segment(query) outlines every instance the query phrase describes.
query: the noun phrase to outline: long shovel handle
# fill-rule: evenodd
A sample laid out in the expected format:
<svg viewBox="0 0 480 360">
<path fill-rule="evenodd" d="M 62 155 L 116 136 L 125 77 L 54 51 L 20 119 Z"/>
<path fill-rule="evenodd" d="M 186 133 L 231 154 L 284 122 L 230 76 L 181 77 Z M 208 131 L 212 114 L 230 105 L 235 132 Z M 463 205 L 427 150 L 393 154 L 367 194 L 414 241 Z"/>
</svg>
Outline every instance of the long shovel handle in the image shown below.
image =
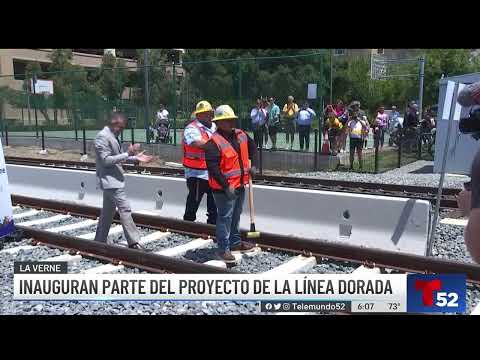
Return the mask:
<svg viewBox="0 0 480 360">
<path fill-rule="evenodd" d="M 249 204 L 251 225 L 252 224 L 256 223 L 255 222 L 254 206 L 253 197 L 253 189 L 252 178 L 250 174 L 249 179 Z"/>
</svg>

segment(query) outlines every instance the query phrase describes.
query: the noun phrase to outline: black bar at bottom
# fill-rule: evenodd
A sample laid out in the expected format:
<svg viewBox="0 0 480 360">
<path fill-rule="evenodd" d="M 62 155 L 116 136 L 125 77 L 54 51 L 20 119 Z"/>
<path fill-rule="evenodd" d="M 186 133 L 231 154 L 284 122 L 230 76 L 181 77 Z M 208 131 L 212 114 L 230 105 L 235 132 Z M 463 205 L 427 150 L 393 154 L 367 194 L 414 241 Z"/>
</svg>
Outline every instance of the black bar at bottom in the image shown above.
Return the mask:
<svg viewBox="0 0 480 360">
<path fill-rule="evenodd" d="M 41 132 L 41 136 L 42 150 L 45 150 L 45 141 L 44 130 L 42 127 Z"/>
<path fill-rule="evenodd" d="M 86 155 L 87 154 L 86 143 L 86 130 L 84 129 L 82 129 L 83 145 L 83 151 L 82 155 Z"/>
</svg>

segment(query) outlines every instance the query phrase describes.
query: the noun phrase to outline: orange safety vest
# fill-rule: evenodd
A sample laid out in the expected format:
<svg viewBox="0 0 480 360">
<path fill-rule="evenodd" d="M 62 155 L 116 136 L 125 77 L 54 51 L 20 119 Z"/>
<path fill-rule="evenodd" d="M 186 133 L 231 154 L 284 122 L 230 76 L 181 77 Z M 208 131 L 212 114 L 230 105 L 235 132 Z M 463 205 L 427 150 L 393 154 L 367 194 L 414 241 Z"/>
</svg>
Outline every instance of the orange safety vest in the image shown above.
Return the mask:
<svg viewBox="0 0 480 360">
<path fill-rule="evenodd" d="M 236 129 L 235 134 L 237 140 L 240 146 L 240 154 L 236 152 L 232 146 L 224 137 L 217 133 L 214 133 L 211 138 L 217 146 L 220 151 L 221 156 L 220 165 L 220 172 L 227 178 L 228 184 L 232 186 L 236 189 L 249 182 L 249 168 L 248 137 L 242 130 Z M 222 186 L 211 176 L 209 174 L 209 186 L 215 190 L 223 190 Z M 240 159 L 241 157 L 243 168 L 243 179 L 242 176 L 242 169 L 240 165 Z"/>
<path fill-rule="evenodd" d="M 205 159 L 205 152 L 204 150 L 194 146 L 188 145 L 183 142 L 183 149 L 184 153 L 183 158 L 183 165 L 188 168 L 200 170 L 207 170 L 207 165 Z M 202 136 L 202 140 L 206 141 L 210 140 L 208 134 L 203 127 L 198 125 L 196 120 L 192 122 L 186 127 L 191 126 L 196 127 L 200 132 Z"/>
</svg>

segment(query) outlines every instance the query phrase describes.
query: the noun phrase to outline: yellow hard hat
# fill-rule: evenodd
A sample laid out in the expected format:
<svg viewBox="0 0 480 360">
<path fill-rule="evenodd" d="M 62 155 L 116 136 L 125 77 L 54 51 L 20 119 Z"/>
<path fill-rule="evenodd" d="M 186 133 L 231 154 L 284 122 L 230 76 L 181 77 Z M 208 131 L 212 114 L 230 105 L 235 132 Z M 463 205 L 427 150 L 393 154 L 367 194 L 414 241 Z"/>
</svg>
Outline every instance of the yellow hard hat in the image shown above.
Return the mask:
<svg viewBox="0 0 480 360">
<path fill-rule="evenodd" d="M 197 114 L 205 112 L 213 112 L 213 109 L 211 105 L 208 101 L 201 101 L 197 103 L 196 107 L 195 114 Z"/>
<path fill-rule="evenodd" d="M 228 105 L 221 105 L 215 109 L 213 121 L 227 120 L 232 119 L 236 119 L 238 118 L 235 114 L 232 108 Z"/>
</svg>

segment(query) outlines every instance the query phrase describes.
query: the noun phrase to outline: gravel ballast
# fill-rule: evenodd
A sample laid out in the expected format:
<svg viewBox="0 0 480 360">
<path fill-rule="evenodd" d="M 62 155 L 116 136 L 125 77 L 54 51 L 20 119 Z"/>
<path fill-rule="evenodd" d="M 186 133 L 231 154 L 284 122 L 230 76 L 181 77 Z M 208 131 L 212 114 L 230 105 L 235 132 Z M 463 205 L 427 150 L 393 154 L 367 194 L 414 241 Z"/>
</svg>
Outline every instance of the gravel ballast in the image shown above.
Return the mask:
<svg viewBox="0 0 480 360">
<path fill-rule="evenodd" d="M 297 173 L 290 176 L 296 177 L 310 177 L 324 179 L 348 181 L 377 183 L 419 186 L 434 187 L 438 187 L 440 178 L 440 174 L 433 173 L 433 161 L 420 160 L 396 169 L 378 174 L 362 173 L 343 171 L 321 171 L 317 172 Z M 456 175 L 446 174 L 444 182 L 444 188 L 463 188 L 463 183 L 469 181 L 469 177 Z"/>
</svg>

